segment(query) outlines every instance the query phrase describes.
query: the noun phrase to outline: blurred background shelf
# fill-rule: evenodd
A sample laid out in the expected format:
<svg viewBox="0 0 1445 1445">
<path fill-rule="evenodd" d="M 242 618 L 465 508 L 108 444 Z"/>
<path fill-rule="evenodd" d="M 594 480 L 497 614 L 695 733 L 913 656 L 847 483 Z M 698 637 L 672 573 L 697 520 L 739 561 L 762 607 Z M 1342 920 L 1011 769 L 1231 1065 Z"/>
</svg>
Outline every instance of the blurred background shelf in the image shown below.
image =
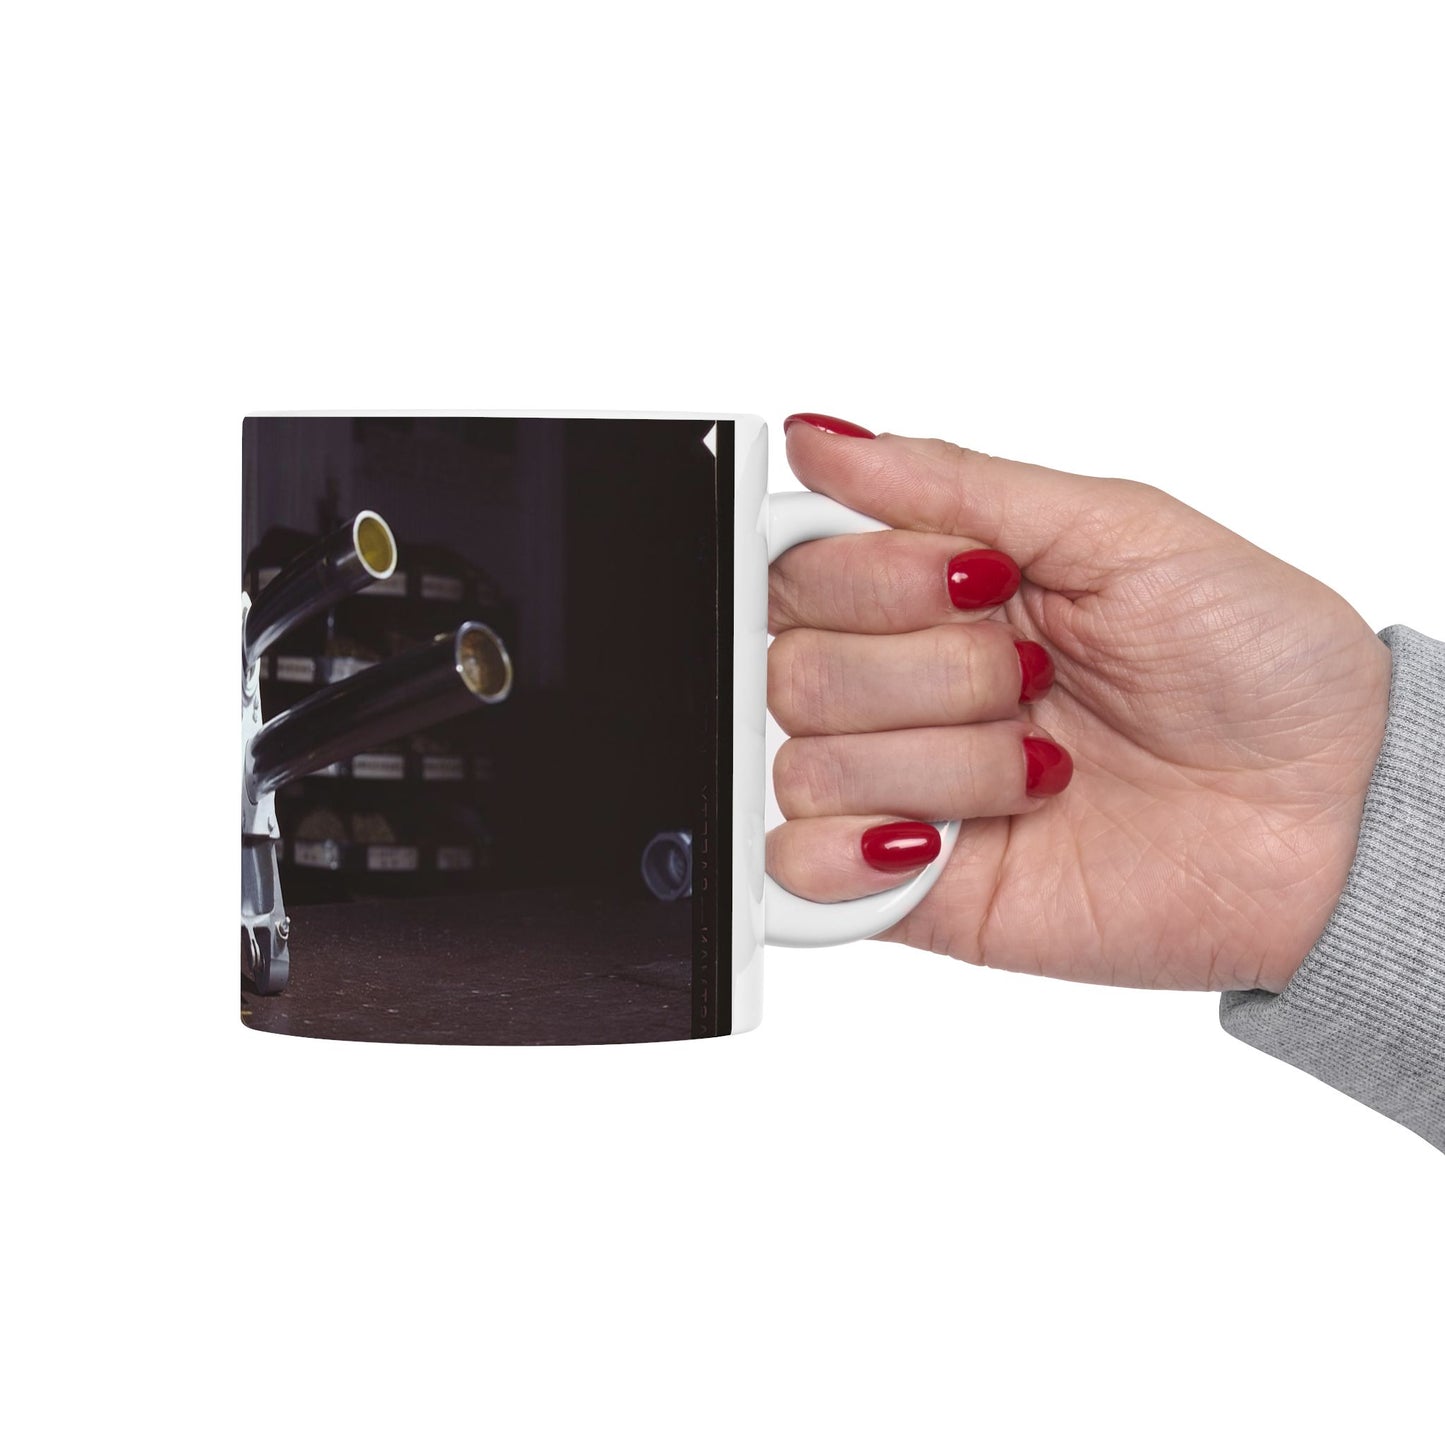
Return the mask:
<svg viewBox="0 0 1445 1445">
<path fill-rule="evenodd" d="M 282 855 L 295 868 L 347 874 L 471 874 L 490 867 L 491 844 L 450 844 L 420 845 L 408 843 L 370 844 L 341 842 L 329 840 L 283 840 Z"/>
<path fill-rule="evenodd" d="M 715 594 L 698 585 L 713 523 L 715 461 L 701 441 L 711 423 L 535 420 L 503 418 L 254 418 L 247 420 L 241 574 L 251 594 L 315 538 L 366 507 L 383 515 L 397 540 L 397 572 L 289 632 L 261 662 L 262 711 L 268 720 L 322 688 L 475 619 L 495 629 L 513 658 L 515 685 L 507 701 L 380 747 L 287 786 L 277 796 L 277 817 L 288 849 L 280 867 L 288 904 L 595 883 L 646 900 L 638 860 L 650 837 L 693 816 L 704 759 L 708 678 L 700 674 L 698 639 L 712 631 Z M 354 861 L 366 847 L 418 849 L 416 867 L 369 868 Z M 335 845 L 337 867 L 297 862 L 297 842 Z"/>
<path fill-rule="evenodd" d="M 424 895 L 487 882 L 496 858 L 495 754 L 505 727 L 498 710 L 483 709 L 331 765 L 282 788 L 275 801 L 283 838 L 281 866 L 286 896 L 299 902 L 381 892 Z M 516 611 L 477 558 L 393 526 L 398 546 L 398 570 L 290 632 L 259 665 L 263 715 L 269 720 L 322 688 L 355 676 L 385 658 L 411 649 L 474 618 L 496 629 L 516 661 Z M 331 526 L 341 509 L 333 487 L 318 496 L 316 533 L 290 526 L 271 527 L 260 537 L 243 570 L 251 589 L 264 588 L 283 564 Z M 384 515 L 396 515 L 394 486 L 368 486 L 372 506 Z M 493 534 L 479 529 L 475 535 L 483 543 Z"/>
</svg>

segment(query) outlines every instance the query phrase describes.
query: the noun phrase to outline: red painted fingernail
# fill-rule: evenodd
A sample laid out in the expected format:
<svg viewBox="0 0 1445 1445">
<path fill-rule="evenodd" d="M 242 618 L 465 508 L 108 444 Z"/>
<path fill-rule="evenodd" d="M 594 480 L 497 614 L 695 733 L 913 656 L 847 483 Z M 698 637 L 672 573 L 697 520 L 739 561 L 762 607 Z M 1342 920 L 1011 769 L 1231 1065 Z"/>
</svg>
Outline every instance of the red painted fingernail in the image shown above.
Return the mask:
<svg viewBox="0 0 1445 1445">
<path fill-rule="evenodd" d="M 941 837 L 937 829 L 928 824 L 913 822 L 894 822 L 875 826 L 865 831 L 861 838 L 861 850 L 864 860 L 875 869 L 888 872 L 909 871 L 926 865 L 938 857 L 941 847 Z"/>
<path fill-rule="evenodd" d="M 1005 553 L 992 549 L 973 549 L 952 557 L 947 570 L 947 586 L 952 605 L 961 610 L 974 610 L 1000 604 L 1013 596 L 1019 588 L 1021 577 L 1017 564 Z"/>
<path fill-rule="evenodd" d="M 787 416 L 783 424 L 785 434 L 796 423 L 801 422 L 827 433 L 866 439 L 876 439 L 876 434 L 865 428 L 851 422 L 825 414 L 813 413 L 798 413 Z"/>
<path fill-rule="evenodd" d="M 1024 737 L 1023 742 L 1027 770 L 1026 791 L 1030 797 L 1046 797 L 1058 794 L 1068 785 L 1073 773 L 1073 761 L 1068 752 L 1051 740 L 1041 737 Z"/>
<path fill-rule="evenodd" d="M 1022 679 L 1019 699 L 1020 703 L 1030 703 L 1044 696 L 1052 687 L 1055 677 L 1054 666 L 1048 653 L 1040 644 L 1025 640 L 1015 640 L 1015 646 L 1020 660 Z"/>
</svg>

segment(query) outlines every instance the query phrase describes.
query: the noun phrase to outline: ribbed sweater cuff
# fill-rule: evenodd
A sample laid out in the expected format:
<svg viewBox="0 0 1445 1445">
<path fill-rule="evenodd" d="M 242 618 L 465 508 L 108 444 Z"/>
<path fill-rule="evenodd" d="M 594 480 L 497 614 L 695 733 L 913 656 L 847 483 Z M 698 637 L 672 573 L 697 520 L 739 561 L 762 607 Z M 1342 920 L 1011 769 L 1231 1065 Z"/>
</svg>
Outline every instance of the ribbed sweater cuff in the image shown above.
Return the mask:
<svg viewBox="0 0 1445 1445">
<path fill-rule="evenodd" d="M 1438 1148 L 1445 1149 L 1445 644 L 1400 625 L 1379 633 L 1392 651 L 1392 676 L 1386 737 L 1369 785 L 1356 854 L 1341 899 L 1324 932 L 1282 993 L 1226 992 L 1221 999 L 1220 1021 L 1230 1034 L 1308 1072 L 1421 1134 Z"/>
</svg>

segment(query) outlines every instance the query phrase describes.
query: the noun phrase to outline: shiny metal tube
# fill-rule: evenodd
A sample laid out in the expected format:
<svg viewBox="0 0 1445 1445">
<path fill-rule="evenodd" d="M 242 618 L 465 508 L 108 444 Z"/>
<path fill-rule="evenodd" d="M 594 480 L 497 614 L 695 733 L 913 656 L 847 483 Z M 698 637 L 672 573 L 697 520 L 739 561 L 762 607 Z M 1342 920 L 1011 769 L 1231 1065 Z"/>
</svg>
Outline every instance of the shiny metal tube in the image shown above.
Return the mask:
<svg viewBox="0 0 1445 1445">
<path fill-rule="evenodd" d="M 250 741 L 246 784 L 253 799 L 298 778 L 405 733 L 439 723 L 480 704 L 502 702 L 512 690 L 512 665 L 502 640 L 482 623 L 466 622 L 453 634 L 440 635 L 433 643 L 374 665 L 348 679 L 328 685 L 264 725 Z"/>
<path fill-rule="evenodd" d="M 391 576 L 396 566 L 397 547 L 389 526 L 376 512 L 365 510 L 291 560 L 254 600 L 245 624 L 243 666 L 247 671 L 271 644 L 304 619 L 371 584 Z"/>
</svg>

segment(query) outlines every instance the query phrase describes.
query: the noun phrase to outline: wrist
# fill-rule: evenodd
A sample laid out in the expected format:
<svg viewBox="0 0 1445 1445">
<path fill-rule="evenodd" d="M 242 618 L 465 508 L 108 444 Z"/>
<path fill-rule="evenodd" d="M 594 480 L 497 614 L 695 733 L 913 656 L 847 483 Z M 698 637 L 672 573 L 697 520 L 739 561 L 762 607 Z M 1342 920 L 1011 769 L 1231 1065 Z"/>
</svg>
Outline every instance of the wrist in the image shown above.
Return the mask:
<svg viewBox="0 0 1445 1445">
<path fill-rule="evenodd" d="M 1357 690 L 1333 745 L 1340 748 L 1340 757 L 1328 761 L 1334 775 L 1329 801 L 1320 816 L 1312 849 L 1318 856 L 1313 897 L 1297 910 L 1297 928 L 1292 930 L 1288 946 L 1261 969 L 1255 987 L 1281 994 L 1320 941 L 1346 893 L 1359 849 L 1367 803 L 1385 741 L 1391 694 L 1392 660 L 1389 645 L 1373 636 L 1356 679 Z"/>
</svg>

